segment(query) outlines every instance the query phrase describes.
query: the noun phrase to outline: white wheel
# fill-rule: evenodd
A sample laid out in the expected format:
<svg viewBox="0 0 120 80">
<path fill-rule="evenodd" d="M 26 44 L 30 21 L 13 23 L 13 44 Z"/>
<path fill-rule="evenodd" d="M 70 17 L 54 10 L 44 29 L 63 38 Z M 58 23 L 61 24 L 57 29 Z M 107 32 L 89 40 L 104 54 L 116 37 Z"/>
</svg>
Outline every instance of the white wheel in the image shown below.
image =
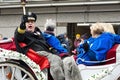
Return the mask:
<svg viewBox="0 0 120 80">
<path fill-rule="evenodd" d="M 116 79 L 119 80 L 120 80 L 120 76 Z"/>
<path fill-rule="evenodd" d="M 27 65 L 22 64 L 24 65 L 19 64 L 18 62 L 12 61 L 8 61 L 4 62 L 0 62 L 0 77 L 1 79 L 0 80 L 37 80 L 37 79 L 32 71 L 27 67 L 25 66 Z"/>
</svg>

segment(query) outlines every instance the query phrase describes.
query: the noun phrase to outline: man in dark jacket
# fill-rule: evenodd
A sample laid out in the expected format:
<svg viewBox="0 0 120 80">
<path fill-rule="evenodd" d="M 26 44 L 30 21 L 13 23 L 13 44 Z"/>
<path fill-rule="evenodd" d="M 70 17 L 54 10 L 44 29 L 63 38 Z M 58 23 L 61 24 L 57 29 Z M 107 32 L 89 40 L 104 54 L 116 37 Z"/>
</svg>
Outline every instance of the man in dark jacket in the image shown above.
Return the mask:
<svg viewBox="0 0 120 80">
<path fill-rule="evenodd" d="M 29 12 L 27 14 L 22 16 L 22 20 L 20 26 L 16 29 L 14 37 L 15 37 L 15 41 L 17 49 L 17 51 L 21 53 L 26 54 L 28 49 L 30 48 L 37 52 L 40 55 L 47 57 L 50 63 L 50 72 L 54 80 L 64 80 L 63 66 L 61 58 L 58 56 L 50 53 L 49 49 L 49 45 L 48 47 L 47 43 L 44 38 L 39 28 L 37 27 L 35 27 L 35 23 L 37 19 L 37 18 L 36 14 Z M 23 42 L 24 43 L 28 45 L 22 48 L 20 47 L 19 42 Z"/>
</svg>

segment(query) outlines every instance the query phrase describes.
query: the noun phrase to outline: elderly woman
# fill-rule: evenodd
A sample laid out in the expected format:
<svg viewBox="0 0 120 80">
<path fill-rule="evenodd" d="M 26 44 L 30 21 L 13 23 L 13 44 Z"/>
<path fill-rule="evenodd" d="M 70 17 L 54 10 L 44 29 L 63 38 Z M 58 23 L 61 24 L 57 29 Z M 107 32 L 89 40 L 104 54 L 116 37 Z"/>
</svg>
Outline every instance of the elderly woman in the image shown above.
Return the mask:
<svg viewBox="0 0 120 80">
<path fill-rule="evenodd" d="M 103 23 L 94 23 L 96 24 L 92 24 L 90 28 L 91 34 L 92 36 L 86 41 L 78 47 L 79 51 L 78 52 L 79 54 L 77 56 L 76 63 L 75 63 L 74 59 L 72 58 L 74 57 L 68 57 L 63 60 L 65 71 L 65 75 L 66 79 L 64 80 L 81 80 L 81 78 L 79 70 L 76 64 L 77 62 L 77 64 L 91 65 L 95 65 L 97 63 L 90 63 L 90 61 L 100 61 L 105 60 L 106 54 L 107 51 L 112 48 L 112 46 L 116 43 L 120 43 L 120 36 L 112 33 L 109 31 L 105 32 L 104 29 L 103 25 L 104 26 L 107 24 Z"/>
</svg>

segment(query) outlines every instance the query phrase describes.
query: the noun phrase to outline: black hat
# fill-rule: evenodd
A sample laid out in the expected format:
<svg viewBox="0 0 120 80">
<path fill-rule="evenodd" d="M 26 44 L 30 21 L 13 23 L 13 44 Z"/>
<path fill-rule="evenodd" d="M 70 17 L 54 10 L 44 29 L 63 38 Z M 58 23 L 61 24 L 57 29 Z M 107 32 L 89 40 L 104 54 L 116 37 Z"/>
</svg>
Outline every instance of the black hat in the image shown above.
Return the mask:
<svg viewBox="0 0 120 80">
<path fill-rule="evenodd" d="M 28 21 L 31 20 L 36 21 L 37 19 L 37 17 L 35 13 L 30 12 L 29 11 L 26 15 Z"/>
</svg>

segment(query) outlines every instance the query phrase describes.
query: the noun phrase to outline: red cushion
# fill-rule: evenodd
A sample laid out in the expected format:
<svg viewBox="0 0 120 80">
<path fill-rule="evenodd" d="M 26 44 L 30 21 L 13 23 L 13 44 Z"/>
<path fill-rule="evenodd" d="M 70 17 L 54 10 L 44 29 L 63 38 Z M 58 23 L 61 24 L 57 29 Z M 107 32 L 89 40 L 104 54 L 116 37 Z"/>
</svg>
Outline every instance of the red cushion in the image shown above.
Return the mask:
<svg viewBox="0 0 120 80">
<path fill-rule="evenodd" d="M 50 66 L 48 59 L 44 56 L 41 56 L 37 54 L 34 50 L 30 49 L 29 49 L 26 55 L 37 64 L 40 66 L 41 70 L 46 69 L 44 68 L 49 68 Z M 20 47 L 21 46 L 23 47 L 27 45 L 23 43 L 20 43 Z"/>
<path fill-rule="evenodd" d="M 31 49 L 30 48 L 27 54 L 27 56 L 37 64 L 39 64 L 39 65 L 41 69 L 42 70 L 46 68 L 49 68 L 50 66 L 48 59 L 46 57 L 38 55 L 36 52 Z"/>
<path fill-rule="evenodd" d="M 0 43 L 0 48 L 3 48 L 4 49 L 16 51 L 16 48 L 14 40 L 13 42 Z"/>
<path fill-rule="evenodd" d="M 116 54 L 116 50 L 119 44 L 115 44 L 107 53 L 106 58 L 106 60 L 111 59 L 112 59 L 112 60 L 106 62 L 106 64 L 116 63 L 114 62 L 116 62 Z M 115 59 L 113 59 L 111 58 L 115 58 Z"/>
</svg>

